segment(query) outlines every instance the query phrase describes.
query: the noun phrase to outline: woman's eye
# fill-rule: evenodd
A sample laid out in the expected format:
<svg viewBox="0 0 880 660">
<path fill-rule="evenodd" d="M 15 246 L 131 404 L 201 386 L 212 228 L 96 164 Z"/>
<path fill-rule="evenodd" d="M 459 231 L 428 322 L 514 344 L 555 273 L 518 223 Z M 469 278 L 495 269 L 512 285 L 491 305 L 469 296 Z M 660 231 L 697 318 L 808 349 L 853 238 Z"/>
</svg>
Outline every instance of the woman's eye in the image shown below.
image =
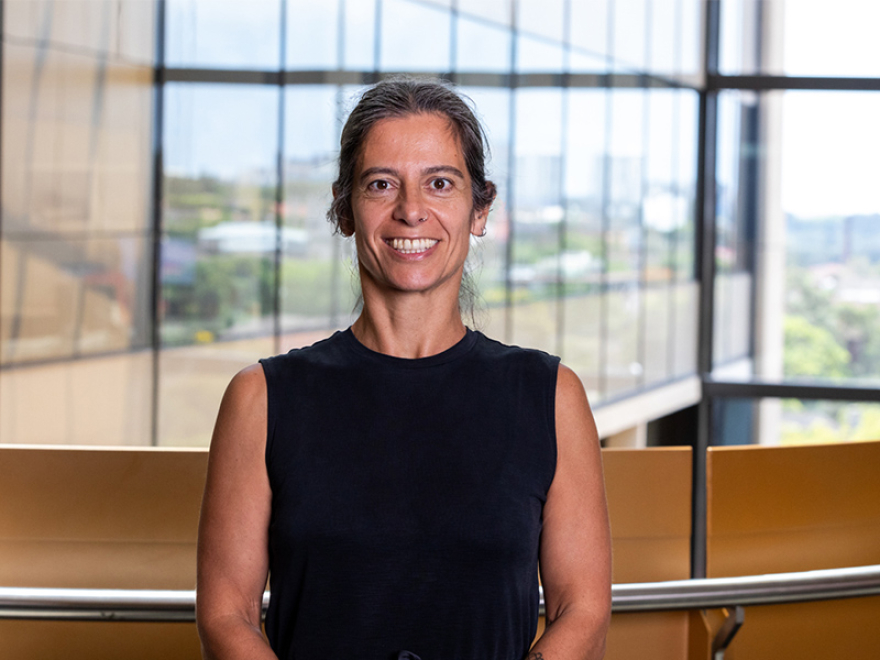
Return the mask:
<svg viewBox="0 0 880 660">
<path fill-rule="evenodd" d="M 369 188 L 376 190 L 387 190 L 389 187 L 389 183 L 384 180 L 379 180 L 373 182 L 369 184 Z"/>
</svg>

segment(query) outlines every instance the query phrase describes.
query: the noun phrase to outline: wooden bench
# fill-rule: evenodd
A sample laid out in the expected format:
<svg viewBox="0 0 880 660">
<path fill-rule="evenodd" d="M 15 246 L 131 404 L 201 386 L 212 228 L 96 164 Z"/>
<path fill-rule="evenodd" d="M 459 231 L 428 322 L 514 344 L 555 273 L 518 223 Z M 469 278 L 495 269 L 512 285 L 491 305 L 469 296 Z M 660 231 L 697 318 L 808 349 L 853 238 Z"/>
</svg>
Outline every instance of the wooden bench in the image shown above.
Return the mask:
<svg viewBox="0 0 880 660">
<path fill-rule="evenodd" d="M 203 450 L 85 449 L 0 447 L 0 585 L 38 587 L 192 589 L 195 583 L 195 549 L 198 513 L 208 454 Z M 691 453 L 689 449 L 603 449 L 613 540 L 615 583 L 681 579 L 689 577 Z M 179 623 L 0 621 L 0 634 L 5 654 L 21 660 L 54 657 L 99 659 L 106 658 L 199 658 L 199 647 L 194 625 Z M 608 642 L 608 660 L 650 657 L 658 660 L 707 657 L 689 650 L 696 638 L 700 650 L 707 634 L 698 612 L 614 614 Z"/>
<path fill-rule="evenodd" d="M 690 575 L 692 453 L 689 447 L 673 448 L 627 449 L 602 449 L 612 535 L 613 583 L 646 582 L 687 579 Z M 708 658 L 710 634 L 707 623 L 699 612 L 674 611 L 670 612 L 613 613 L 608 637 L 606 660 L 680 660 L 688 658 L 695 660 Z"/>
<path fill-rule="evenodd" d="M 31 448 L 0 447 L 0 584 L 6 586 L 70 588 L 193 589 L 195 585 L 195 549 L 199 508 L 207 461 L 206 450 L 83 449 Z M 141 659 L 194 660 L 201 657 L 194 623 L 89 622 L 0 620 L 1 656 L 21 660 L 56 658 L 94 660 Z"/>
<path fill-rule="evenodd" d="M 707 457 L 708 495 L 708 530 L 707 563 L 708 578 L 799 571 L 880 564 L 880 442 L 791 447 L 711 447 Z M 775 660 L 779 658 L 876 658 L 880 647 L 880 596 L 845 600 L 746 608 L 744 624 L 726 654 L 727 660 Z"/>
</svg>

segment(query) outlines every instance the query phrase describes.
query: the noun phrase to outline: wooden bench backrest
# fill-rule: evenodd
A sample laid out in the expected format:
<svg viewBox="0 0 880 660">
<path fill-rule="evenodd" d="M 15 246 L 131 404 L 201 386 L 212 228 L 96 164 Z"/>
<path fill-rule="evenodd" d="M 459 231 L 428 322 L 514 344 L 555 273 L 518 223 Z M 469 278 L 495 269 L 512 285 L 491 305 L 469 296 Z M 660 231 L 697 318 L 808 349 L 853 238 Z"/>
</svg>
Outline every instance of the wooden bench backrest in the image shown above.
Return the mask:
<svg viewBox="0 0 880 660">
<path fill-rule="evenodd" d="M 833 568 L 880 563 L 880 442 L 791 447 L 712 447 L 707 455 L 708 495 L 708 576 L 718 577 Z"/>
<path fill-rule="evenodd" d="M 198 515 L 207 462 L 207 451 L 71 449 L 0 447 L 0 585 L 37 587 L 191 589 L 195 587 L 195 555 Z M 67 622 L 0 620 L 3 657 L 31 660 L 54 657 L 89 660 L 141 659 L 196 660 L 201 656 L 194 624 L 173 623 Z"/>
<path fill-rule="evenodd" d="M 619 583 L 688 579 L 690 572 L 691 502 L 691 449 L 686 447 L 675 448 L 629 449 L 603 449 L 603 460 L 613 543 L 613 581 Z"/>
<path fill-rule="evenodd" d="M 195 548 L 199 509 L 207 462 L 206 450 L 179 451 L 29 448 L 1 447 L 0 456 L 0 583 L 9 586 L 192 589 L 195 581 Z"/>
<path fill-rule="evenodd" d="M 0 460 L 0 583 L 10 586 L 189 589 L 194 587 L 197 520 L 207 461 L 206 451 L 29 448 L 1 447 Z M 691 450 L 687 448 L 639 450 L 615 449 L 603 450 L 614 550 L 614 580 L 620 582 L 681 579 L 689 576 Z M 65 657 L 197 657 L 197 641 L 192 626 L 181 624 L 102 624 L 0 621 L 0 632 L 21 658 L 45 657 L 65 648 Z M 650 649 L 654 658 L 681 658 L 687 643 L 687 613 L 660 613 L 644 615 L 615 615 L 609 642 L 609 659 L 630 657 Z"/>
<path fill-rule="evenodd" d="M 614 583 L 658 581 L 689 578 L 690 569 L 692 453 L 690 447 L 674 448 L 628 449 L 603 449 L 603 458 L 613 547 L 613 579 Z M 606 660 L 634 660 L 642 657 L 657 660 L 680 660 L 691 657 L 706 657 L 689 652 L 693 637 L 703 638 L 707 635 L 701 628 L 703 622 L 686 611 L 613 614 L 607 642 Z"/>
<path fill-rule="evenodd" d="M 707 563 L 709 577 L 731 576 L 824 569 L 880 563 L 880 442 L 791 447 L 711 447 L 707 459 L 708 481 L 708 545 Z M 880 645 L 880 597 L 746 608 L 744 625 L 733 641 L 726 657 L 730 660 L 774 660 L 778 658 L 874 658 Z"/>
</svg>

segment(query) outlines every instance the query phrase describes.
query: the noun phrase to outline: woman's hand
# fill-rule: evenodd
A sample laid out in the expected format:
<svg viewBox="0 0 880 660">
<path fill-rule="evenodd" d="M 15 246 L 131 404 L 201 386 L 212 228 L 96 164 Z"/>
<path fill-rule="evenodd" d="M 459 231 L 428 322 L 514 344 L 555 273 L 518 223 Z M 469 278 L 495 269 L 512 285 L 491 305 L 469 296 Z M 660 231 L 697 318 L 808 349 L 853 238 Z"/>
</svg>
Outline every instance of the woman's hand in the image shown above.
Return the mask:
<svg viewBox="0 0 880 660">
<path fill-rule="evenodd" d="M 265 378 L 261 366 L 255 365 L 243 370 L 233 378 L 223 397 L 210 448 L 207 479 L 199 526 L 196 618 L 205 660 L 276 658 L 261 632 L 262 599 L 268 575 L 268 529 L 271 507 L 271 493 L 264 460 L 267 431 L 267 402 Z"/>
<path fill-rule="evenodd" d="M 575 372 L 560 364 L 557 381 L 556 404 L 557 468 L 545 504 L 540 553 L 540 567 L 545 599 L 547 625 L 544 633 L 526 660 L 597 660 L 603 657 L 611 607 L 611 544 L 598 435 L 583 387 Z"/>
</svg>

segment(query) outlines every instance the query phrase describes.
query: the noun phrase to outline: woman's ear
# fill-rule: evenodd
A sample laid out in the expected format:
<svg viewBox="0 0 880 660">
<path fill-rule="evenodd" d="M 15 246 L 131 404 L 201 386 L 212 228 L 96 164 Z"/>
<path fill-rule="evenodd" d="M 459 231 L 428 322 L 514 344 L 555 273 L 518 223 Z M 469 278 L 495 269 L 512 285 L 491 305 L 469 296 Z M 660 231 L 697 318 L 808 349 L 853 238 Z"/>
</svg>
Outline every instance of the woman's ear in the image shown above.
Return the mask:
<svg viewBox="0 0 880 660">
<path fill-rule="evenodd" d="M 339 232 L 345 237 L 351 237 L 355 231 L 353 219 L 349 217 L 350 211 L 350 205 L 343 205 L 339 203 L 339 198 L 340 192 L 337 186 L 334 184 L 331 189 L 333 197 L 332 207 L 334 216 Z"/>
<path fill-rule="evenodd" d="M 481 237 L 486 235 L 486 225 L 489 213 L 497 193 L 497 189 L 494 183 L 490 181 L 486 181 L 485 188 L 484 205 L 479 209 L 475 210 L 473 219 L 471 225 L 471 234 Z"/>
</svg>

